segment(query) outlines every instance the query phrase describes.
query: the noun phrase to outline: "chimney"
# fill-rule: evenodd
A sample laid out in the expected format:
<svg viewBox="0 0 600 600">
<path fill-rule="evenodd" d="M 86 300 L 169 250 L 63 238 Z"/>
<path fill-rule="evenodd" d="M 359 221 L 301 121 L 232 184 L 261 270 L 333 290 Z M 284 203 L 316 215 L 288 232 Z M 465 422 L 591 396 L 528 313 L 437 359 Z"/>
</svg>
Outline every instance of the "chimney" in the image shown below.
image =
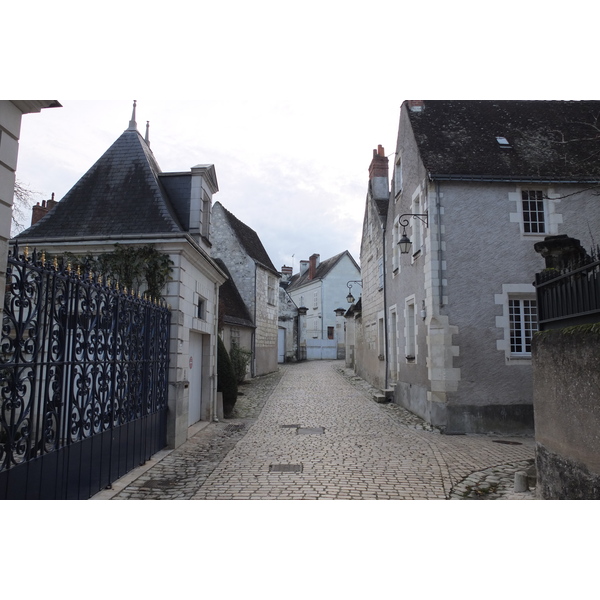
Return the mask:
<svg viewBox="0 0 600 600">
<path fill-rule="evenodd" d="M 287 282 L 292 276 L 293 272 L 293 268 L 288 266 L 283 265 L 281 269 L 282 277 L 282 282 Z"/>
<path fill-rule="evenodd" d="M 54 192 L 50 200 L 42 200 L 41 206 L 39 202 L 34 206 L 32 208 L 32 214 L 31 225 L 33 225 L 43 218 L 57 203 L 54 199 Z"/>
<path fill-rule="evenodd" d="M 319 265 L 319 261 L 320 255 L 318 254 L 313 254 L 309 259 L 309 272 L 308 279 L 311 280 L 315 277 L 316 273 L 316 270 Z"/>
<path fill-rule="evenodd" d="M 309 261 L 305 260 L 301 260 L 300 263 L 300 275 L 304 274 L 308 269 L 309 263 Z"/>
<path fill-rule="evenodd" d="M 388 159 L 385 155 L 384 148 L 379 144 L 377 150 L 373 150 L 373 158 L 369 167 L 369 179 L 371 180 L 375 177 L 388 177 Z"/>
<path fill-rule="evenodd" d="M 410 100 L 409 99 L 408 104 L 409 109 L 413 112 L 422 112 L 425 108 L 423 100 Z"/>
</svg>

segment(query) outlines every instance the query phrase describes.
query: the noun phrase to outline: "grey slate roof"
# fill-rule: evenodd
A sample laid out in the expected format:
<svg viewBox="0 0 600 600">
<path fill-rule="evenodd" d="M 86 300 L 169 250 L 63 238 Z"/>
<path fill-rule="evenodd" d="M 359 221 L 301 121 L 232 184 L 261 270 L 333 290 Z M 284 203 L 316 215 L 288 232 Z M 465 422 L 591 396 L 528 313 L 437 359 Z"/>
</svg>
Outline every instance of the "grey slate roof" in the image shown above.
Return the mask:
<svg viewBox="0 0 600 600">
<path fill-rule="evenodd" d="M 160 169 L 149 147 L 137 130 L 128 128 L 46 216 L 16 237 L 28 239 L 72 238 L 142 234 L 178 233 L 184 230 L 166 192 L 159 179 Z"/>
<path fill-rule="evenodd" d="M 291 291 L 318 279 L 324 279 L 327 275 L 343 257 L 345 254 L 349 257 L 356 267 L 360 272 L 360 268 L 349 252 L 347 250 L 323 261 L 316 268 L 314 279 L 309 279 L 309 268 L 302 274 L 299 273 L 294 275 L 290 278 L 290 282 L 287 291 Z"/>
<path fill-rule="evenodd" d="M 230 225 L 249 257 L 263 266 L 277 274 L 279 274 L 277 270 L 274 266 L 256 232 L 237 218 L 231 212 L 224 208 L 220 202 L 216 202 L 215 206 L 218 204 L 222 209 Z"/>
<path fill-rule="evenodd" d="M 557 181 L 600 181 L 600 101 L 426 101 L 422 112 L 407 110 L 424 165 L 433 179 L 467 179 Z M 512 148 L 501 148 L 495 136 L 504 136 Z"/>
<path fill-rule="evenodd" d="M 228 324 L 246 326 L 249 327 L 254 327 L 250 314 L 224 262 L 218 258 L 213 259 L 222 271 L 230 278 L 223 284 L 219 287 L 219 294 L 220 304 L 224 308 L 223 321 Z"/>
</svg>

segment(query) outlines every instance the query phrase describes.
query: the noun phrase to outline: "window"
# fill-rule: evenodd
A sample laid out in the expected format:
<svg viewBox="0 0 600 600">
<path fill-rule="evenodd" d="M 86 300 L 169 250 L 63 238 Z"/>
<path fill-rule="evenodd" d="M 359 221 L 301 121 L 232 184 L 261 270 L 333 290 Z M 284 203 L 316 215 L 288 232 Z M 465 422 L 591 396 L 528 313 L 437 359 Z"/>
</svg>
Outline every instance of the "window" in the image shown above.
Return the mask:
<svg viewBox="0 0 600 600">
<path fill-rule="evenodd" d="M 545 218 L 544 197 L 542 190 L 521 190 L 522 200 L 523 232 L 538 234 L 546 232 Z"/>
<path fill-rule="evenodd" d="M 240 329 L 238 328 L 234 328 L 232 327 L 230 331 L 230 349 L 231 349 L 235 347 L 239 348 L 240 346 Z"/>
<path fill-rule="evenodd" d="M 514 299 L 509 299 L 510 344 L 510 349 L 511 355 L 520 356 L 527 356 L 531 354 L 531 343 L 533 334 L 537 331 L 537 310 L 536 301 L 531 299 Z"/>
<path fill-rule="evenodd" d="M 276 301 L 275 294 L 275 278 L 271 276 L 268 276 L 268 280 L 267 287 L 268 285 L 267 296 L 267 300 L 268 304 L 272 305 L 276 305 L 275 299 Z"/>
<path fill-rule="evenodd" d="M 379 360 L 385 360 L 385 335 L 384 318 L 379 316 L 378 321 L 378 354 Z"/>
<path fill-rule="evenodd" d="M 334 338 L 334 327 L 332 326 L 328 326 L 327 329 L 327 335 L 329 340 L 333 340 Z"/>
<path fill-rule="evenodd" d="M 206 315 L 205 306 L 205 301 L 202 297 L 198 296 L 197 305 L 197 318 L 204 320 L 205 320 Z"/>
<path fill-rule="evenodd" d="M 412 244 L 413 251 L 413 255 L 418 253 L 421 249 L 422 245 L 423 233 L 423 221 L 419 218 L 413 216 L 413 246 Z M 423 213 L 421 202 L 421 198 L 419 194 L 413 201 L 412 210 L 412 214 L 419 214 Z"/>
<path fill-rule="evenodd" d="M 402 169 L 401 160 L 399 157 L 395 165 L 394 180 L 394 192 L 396 197 L 401 193 L 402 187 Z"/>
<path fill-rule="evenodd" d="M 382 290 L 384 286 L 384 274 L 383 259 L 381 256 L 378 261 L 378 267 L 379 285 L 378 290 Z"/>
<path fill-rule="evenodd" d="M 392 242 L 392 268 L 394 272 L 398 270 L 400 265 L 399 259 L 400 249 L 398 243 L 400 239 L 400 228 L 398 216 L 394 224 Z"/>
<path fill-rule="evenodd" d="M 406 346 L 405 344 L 406 359 L 411 362 L 414 361 L 416 353 L 416 338 L 415 315 L 415 300 L 413 296 L 412 298 L 406 300 L 406 309 L 405 313 L 406 327 L 405 334 Z"/>
<path fill-rule="evenodd" d="M 203 192 L 202 204 L 201 227 L 201 234 L 207 239 L 209 238 L 210 230 L 210 223 L 211 203 L 210 199 L 207 194 Z"/>
<path fill-rule="evenodd" d="M 314 292 L 313 293 L 313 308 L 316 309 L 318 308 L 318 292 L 316 291 Z"/>
</svg>

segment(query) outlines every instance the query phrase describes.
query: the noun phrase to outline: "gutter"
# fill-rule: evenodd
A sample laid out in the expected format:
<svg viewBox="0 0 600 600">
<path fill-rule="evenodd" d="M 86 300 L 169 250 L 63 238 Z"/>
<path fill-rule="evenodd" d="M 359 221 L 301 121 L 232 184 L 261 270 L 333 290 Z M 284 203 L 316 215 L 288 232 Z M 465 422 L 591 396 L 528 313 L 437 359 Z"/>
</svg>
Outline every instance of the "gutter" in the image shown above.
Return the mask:
<svg viewBox="0 0 600 600">
<path fill-rule="evenodd" d="M 441 228 L 441 212 L 440 189 L 440 185 L 439 181 L 435 181 L 436 197 L 436 207 L 437 225 L 436 229 L 438 245 L 438 249 L 437 253 L 438 257 L 438 268 L 439 290 L 439 308 L 443 308 L 443 274 L 442 263 L 443 255 L 442 251 Z"/>
<path fill-rule="evenodd" d="M 548 177 L 548 178 L 532 176 L 505 176 L 483 175 L 451 174 L 438 174 L 428 173 L 428 176 L 431 181 L 473 181 L 503 183 L 515 183 L 520 182 L 546 184 L 558 183 L 563 184 L 580 184 L 595 185 L 600 184 L 600 179 L 564 179 Z"/>
</svg>

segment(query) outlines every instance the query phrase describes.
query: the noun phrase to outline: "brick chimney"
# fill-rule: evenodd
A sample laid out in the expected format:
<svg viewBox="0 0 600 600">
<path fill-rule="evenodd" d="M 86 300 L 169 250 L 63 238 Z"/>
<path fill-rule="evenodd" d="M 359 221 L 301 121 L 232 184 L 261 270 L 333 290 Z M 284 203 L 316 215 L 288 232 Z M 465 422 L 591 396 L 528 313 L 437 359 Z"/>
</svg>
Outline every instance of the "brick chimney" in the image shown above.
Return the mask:
<svg viewBox="0 0 600 600">
<path fill-rule="evenodd" d="M 316 274 L 316 270 L 319 265 L 320 261 L 319 262 L 320 255 L 318 254 L 313 254 L 309 259 L 309 272 L 308 279 L 311 280 L 314 278 Z"/>
<path fill-rule="evenodd" d="M 58 203 L 54 199 L 54 193 L 52 193 L 51 199 L 47 200 L 42 200 L 41 206 L 39 202 L 34 206 L 32 208 L 32 214 L 31 225 L 33 225 L 41 219 Z"/>
<path fill-rule="evenodd" d="M 388 164 L 389 160 L 385 155 L 384 148 L 379 144 L 377 150 L 373 150 L 373 158 L 369 167 L 369 178 L 370 180 L 376 177 L 388 177 Z"/>
<path fill-rule="evenodd" d="M 423 100 L 409 100 L 408 102 L 408 106 L 411 111 L 415 112 L 419 112 L 423 111 L 425 107 L 424 102 Z"/>
</svg>

